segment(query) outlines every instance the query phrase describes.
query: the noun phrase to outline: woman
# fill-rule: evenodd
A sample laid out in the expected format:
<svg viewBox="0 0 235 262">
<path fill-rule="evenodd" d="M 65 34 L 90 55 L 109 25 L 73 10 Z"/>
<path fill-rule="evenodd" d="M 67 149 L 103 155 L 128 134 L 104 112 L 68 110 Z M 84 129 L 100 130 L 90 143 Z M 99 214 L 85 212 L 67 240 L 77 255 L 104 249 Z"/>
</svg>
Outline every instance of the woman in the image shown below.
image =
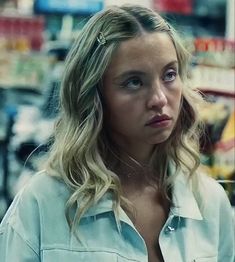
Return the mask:
<svg viewBox="0 0 235 262">
<path fill-rule="evenodd" d="M 232 262 L 234 258 L 234 240 L 231 207 L 223 189 L 214 181 L 198 173 L 199 162 L 198 141 L 200 127 L 197 108 L 201 105 L 201 97 L 187 87 L 187 71 L 188 55 L 171 26 L 153 11 L 139 6 L 111 7 L 93 16 L 85 26 L 67 57 L 61 89 L 61 114 L 55 129 L 55 135 L 46 170 L 34 176 L 28 185 L 17 196 L 1 224 L 0 247 L 2 261 L 50 261 L 82 261 L 91 262 L 132 261 L 147 262 L 164 261 L 168 262 L 209 261 Z"/>
</svg>

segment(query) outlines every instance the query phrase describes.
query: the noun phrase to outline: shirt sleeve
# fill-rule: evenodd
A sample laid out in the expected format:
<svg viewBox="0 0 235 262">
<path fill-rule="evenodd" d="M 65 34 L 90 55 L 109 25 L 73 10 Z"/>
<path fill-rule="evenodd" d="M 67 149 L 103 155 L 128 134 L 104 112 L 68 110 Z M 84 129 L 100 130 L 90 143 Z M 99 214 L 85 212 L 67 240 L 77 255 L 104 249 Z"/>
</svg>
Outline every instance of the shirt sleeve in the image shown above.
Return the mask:
<svg viewBox="0 0 235 262">
<path fill-rule="evenodd" d="M 220 233 L 219 242 L 218 261 L 221 262 L 225 261 L 228 262 L 235 262 L 235 222 L 234 217 L 232 213 L 232 209 L 230 203 L 224 190 L 220 190 L 222 191 L 220 205 Z"/>
<path fill-rule="evenodd" d="M 0 262 L 36 262 L 40 261 L 39 257 L 40 255 L 39 240 L 40 230 L 39 217 L 39 213 L 37 205 L 37 202 L 32 193 L 31 190 L 23 190 L 17 194 L 2 220 L 0 226 Z"/>
<path fill-rule="evenodd" d="M 33 249 L 30 245 L 30 244 L 25 241 L 9 224 L 6 224 L 0 228 L 0 252 L 1 262 L 17 261 L 18 262 L 39 262 L 40 260 L 38 255 Z"/>
</svg>

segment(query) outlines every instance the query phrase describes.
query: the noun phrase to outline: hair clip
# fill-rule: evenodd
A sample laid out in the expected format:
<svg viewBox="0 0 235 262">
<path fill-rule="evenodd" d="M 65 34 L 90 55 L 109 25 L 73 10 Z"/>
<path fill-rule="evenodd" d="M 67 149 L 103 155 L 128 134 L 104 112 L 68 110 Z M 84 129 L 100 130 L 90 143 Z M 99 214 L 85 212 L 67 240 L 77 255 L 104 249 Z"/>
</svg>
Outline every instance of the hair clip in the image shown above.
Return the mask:
<svg viewBox="0 0 235 262">
<path fill-rule="evenodd" d="M 171 30 L 171 26 L 166 22 L 166 24 L 169 30 Z"/>
<path fill-rule="evenodd" d="M 100 45 L 104 45 L 108 42 L 107 41 L 103 33 L 101 31 L 97 37 L 97 40 Z"/>
</svg>

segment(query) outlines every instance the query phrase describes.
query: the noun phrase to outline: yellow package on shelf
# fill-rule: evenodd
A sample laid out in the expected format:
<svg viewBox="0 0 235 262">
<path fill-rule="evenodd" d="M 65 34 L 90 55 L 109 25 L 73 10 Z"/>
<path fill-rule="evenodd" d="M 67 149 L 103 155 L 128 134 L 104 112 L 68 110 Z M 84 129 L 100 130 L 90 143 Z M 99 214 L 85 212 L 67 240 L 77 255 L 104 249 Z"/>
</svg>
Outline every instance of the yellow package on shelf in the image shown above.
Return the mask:
<svg viewBox="0 0 235 262">
<path fill-rule="evenodd" d="M 223 130 L 220 141 L 216 144 L 214 155 L 214 164 L 213 168 L 214 172 L 218 174 L 221 178 L 229 179 L 235 171 L 235 111 L 233 111 L 230 115 L 230 116 Z"/>
</svg>

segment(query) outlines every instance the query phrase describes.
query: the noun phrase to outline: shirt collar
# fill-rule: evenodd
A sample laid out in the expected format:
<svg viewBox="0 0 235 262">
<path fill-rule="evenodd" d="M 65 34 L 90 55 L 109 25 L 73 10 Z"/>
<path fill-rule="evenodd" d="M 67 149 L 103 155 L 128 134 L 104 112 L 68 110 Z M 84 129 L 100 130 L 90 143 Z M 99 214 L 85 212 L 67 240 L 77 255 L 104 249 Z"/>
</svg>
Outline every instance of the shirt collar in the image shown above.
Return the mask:
<svg viewBox="0 0 235 262">
<path fill-rule="evenodd" d="M 89 208 L 87 212 L 82 216 L 84 217 L 95 216 L 102 213 L 109 212 L 113 210 L 113 199 L 112 194 L 108 192 L 94 205 Z"/>
<path fill-rule="evenodd" d="M 173 215 L 191 219 L 202 220 L 203 218 L 198 205 L 191 188 L 190 181 L 186 176 L 182 174 L 178 174 L 176 178 L 175 179 L 173 190 L 173 203 L 175 205 L 171 208 L 171 212 Z"/>
<path fill-rule="evenodd" d="M 170 213 L 176 216 L 198 220 L 202 220 L 203 218 L 196 200 L 190 186 L 190 181 L 181 173 L 176 176 L 173 188 L 173 207 L 171 208 Z M 95 216 L 102 213 L 113 211 L 113 198 L 111 193 L 106 193 L 101 199 L 84 214 L 84 217 Z M 119 212 L 120 220 L 127 222 L 128 218 L 125 214 L 121 207 L 118 211 Z"/>
<path fill-rule="evenodd" d="M 89 208 L 89 209 L 83 216 L 83 218 L 100 215 L 101 214 L 108 212 L 112 212 L 114 215 L 114 216 L 116 223 L 117 229 L 120 234 L 121 231 L 121 226 L 120 221 L 121 221 L 129 225 L 134 228 L 134 226 L 132 222 L 123 209 L 119 206 L 118 208 L 117 215 L 113 210 L 113 197 L 111 193 L 109 192 L 108 191 L 97 203 L 97 204 Z"/>
</svg>

